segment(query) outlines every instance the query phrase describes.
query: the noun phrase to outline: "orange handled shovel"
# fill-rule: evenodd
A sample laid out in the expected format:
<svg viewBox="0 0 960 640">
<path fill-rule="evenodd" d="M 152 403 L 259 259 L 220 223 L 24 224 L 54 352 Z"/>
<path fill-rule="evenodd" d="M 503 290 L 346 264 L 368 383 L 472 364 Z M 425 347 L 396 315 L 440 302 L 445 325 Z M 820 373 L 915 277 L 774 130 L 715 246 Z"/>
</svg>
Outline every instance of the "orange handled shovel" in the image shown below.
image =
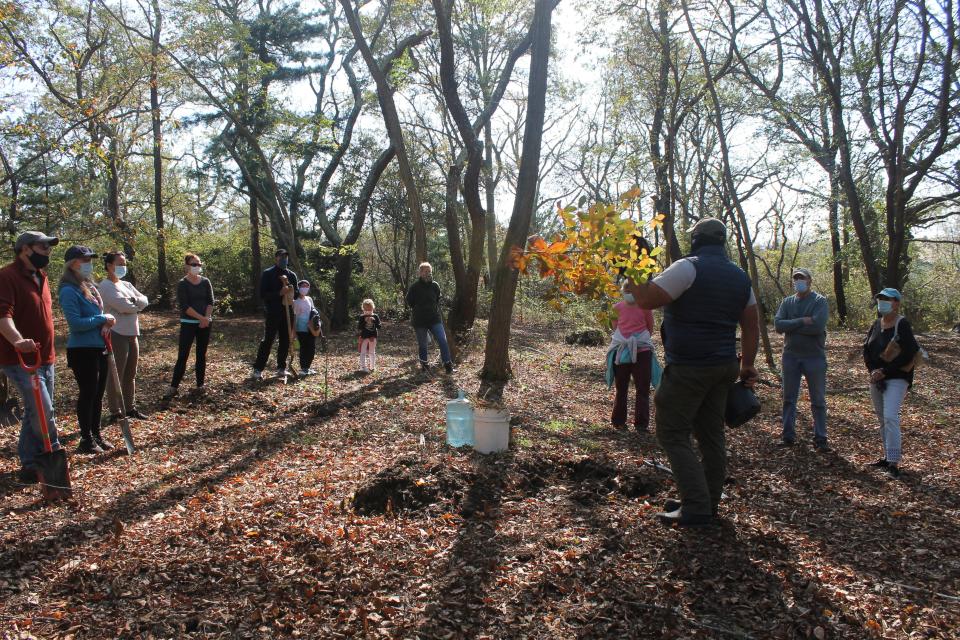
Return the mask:
<svg viewBox="0 0 960 640">
<path fill-rule="evenodd" d="M 40 375 L 38 371 L 41 365 L 41 356 L 38 344 L 35 364 L 31 365 L 26 364 L 20 351 L 16 351 L 21 367 L 31 376 L 31 383 L 44 450 L 45 451 L 36 457 L 34 462 L 36 466 L 42 494 L 45 500 L 52 502 L 62 499 L 68 499 L 73 495 L 69 475 L 69 466 L 65 451 L 63 447 L 53 450 L 49 434 L 42 396 Z"/>
</svg>

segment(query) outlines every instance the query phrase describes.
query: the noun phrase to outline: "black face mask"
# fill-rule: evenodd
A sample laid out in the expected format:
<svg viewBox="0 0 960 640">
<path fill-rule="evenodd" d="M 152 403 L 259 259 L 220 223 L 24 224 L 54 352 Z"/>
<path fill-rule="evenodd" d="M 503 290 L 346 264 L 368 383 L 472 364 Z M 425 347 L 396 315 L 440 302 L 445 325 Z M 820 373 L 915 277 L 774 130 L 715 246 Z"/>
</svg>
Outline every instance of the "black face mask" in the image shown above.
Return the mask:
<svg viewBox="0 0 960 640">
<path fill-rule="evenodd" d="M 37 269 L 42 269 L 46 267 L 49 263 L 49 256 L 45 255 L 35 252 L 33 252 L 28 258 L 31 264 Z"/>
</svg>

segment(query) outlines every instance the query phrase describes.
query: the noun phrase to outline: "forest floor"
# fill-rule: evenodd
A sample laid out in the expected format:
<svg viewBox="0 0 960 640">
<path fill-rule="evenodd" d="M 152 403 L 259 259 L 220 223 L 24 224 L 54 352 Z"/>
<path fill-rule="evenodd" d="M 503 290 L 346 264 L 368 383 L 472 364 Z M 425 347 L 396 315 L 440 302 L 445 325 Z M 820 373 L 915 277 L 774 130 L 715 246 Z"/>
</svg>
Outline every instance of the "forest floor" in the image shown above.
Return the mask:
<svg viewBox="0 0 960 640">
<path fill-rule="evenodd" d="M 174 316 L 146 314 L 139 385 L 141 409 L 153 415 L 132 425 L 139 450 L 130 458 L 119 450 L 96 456 L 70 455 L 77 506 L 43 506 L 37 487 L 16 484 L 16 428 L 4 428 L 0 441 L 0 636 L 52 638 L 269 638 L 274 637 L 533 638 L 957 638 L 960 617 L 960 335 L 940 333 L 923 340 L 932 354 L 904 408 L 904 474 L 899 481 L 868 465 L 882 453 L 859 356 L 860 334 L 831 332 L 828 407 L 831 454 L 813 452 L 808 405 L 801 404 L 798 445 L 779 448 L 779 389 L 759 387 L 764 410 L 752 423 L 728 433 L 730 476 L 717 527 L 697 530 L 666 528 L 653 515 L 674 491 L 672 478 L 644 461 L 665 462 L 653 436 L 609 426 L 612 395 L 603 383 L 603 347 L 568 347 L 558 326 L 516 325 L 513 355 L 517 378 L 505 395 L 515 424 L 511 451 L 489 456 L 450 449 L 444 442 L 444 408 L 458 387 L 473 391 L 482 356 L 482 339 L 469 343 L 453 376 L 417 373 L 413 333 L 405 323 L 385 323 L 377 372 L 358 375 L 355 340 L 344 332 L 331 340 L 328 362 L 318 353 L 319 375 L 292 383 L 247 381 L 261 322 L 248 316 L 216 323 L 204 397 L 190 392 L 192 370 L 173 402 L 159 401 L 177 353 Z M 72 403 L 76 388 L 61 346 L 57 382 L 57 420 L 70 451 L 78 441 Z M 120 446 L 118 428 L 111 425 L 104 434 Z"/>
</svg>

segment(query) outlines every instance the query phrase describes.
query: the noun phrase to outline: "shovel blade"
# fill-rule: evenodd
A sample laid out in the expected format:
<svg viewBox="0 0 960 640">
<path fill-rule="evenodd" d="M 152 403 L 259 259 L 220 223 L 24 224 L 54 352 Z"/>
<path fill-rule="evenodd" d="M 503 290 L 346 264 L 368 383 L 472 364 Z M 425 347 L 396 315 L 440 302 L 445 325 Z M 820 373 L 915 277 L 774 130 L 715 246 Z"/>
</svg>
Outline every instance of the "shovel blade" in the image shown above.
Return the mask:
<svg viewBox="0 0 960 640">
<path fill-rule="evenodd" d="M 37 470 L 39 482 L 44 499 L 50 502 L 72 497 L 72 490 L 69 475 L 69 465 L 64 448 L 54 451 L 40 454 L 34 461 Z"/>
<path fill-rule="evenodd" d="M 133 455 L 135 452 L 134 444 L 128 418 L 125 415 L 121 421 L 121 431 L 126 450 L 128 455 Z"/>
</svg>

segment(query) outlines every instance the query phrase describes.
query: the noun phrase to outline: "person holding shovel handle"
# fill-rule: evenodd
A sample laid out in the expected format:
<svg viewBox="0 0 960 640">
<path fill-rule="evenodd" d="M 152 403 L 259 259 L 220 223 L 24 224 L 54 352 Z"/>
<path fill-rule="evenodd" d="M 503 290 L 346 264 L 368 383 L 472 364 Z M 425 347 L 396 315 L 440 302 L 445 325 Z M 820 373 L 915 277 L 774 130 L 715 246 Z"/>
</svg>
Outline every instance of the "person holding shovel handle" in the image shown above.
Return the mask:
<svg viewBox="0 0 960 640">
<path fill-rule="evenodd" d="M 63 448 L 58 439 L 52 400 L 54 390 L 55 370 L 54 332 L 52 302 L 46 270 L 52 248 L 58 244 L 59 239 L 36 231 L 27 231 L 19 235 L 14 246 L 15 259 L 0 271 L 0 334 L 4 339 L 0 341 L 0 368 L 19 391 L 25 402 L 17 451 L 21 466 L 17 479 L 24 483 L 36 483 L 38 479 L 35 461 L 45 450 L 40 429 L 30 374 L 21 367 L 17 354 L 33 354 L 28 361 L 38 357 L 41 395 L 51 446 L 54 452 Z"/>
<path fill-rule="evenodd" d="M 101 419 L 103 398 L 105 393 L 108 375 L 105 337 L 117 321 L 113 315 L 105 312 L 102 299 L 93 281 L 93 258 L 97 255 L 90 247 L 75 245 L 68 248 L 64 256 L 65 268 L 59 284 L 59 301 L 69 328 L 67 347 L 67 363 L 73 373 L 78 385 L 78 395 L 76 409 L 81 438 L 77 449 L 78 453 L 97 454 L 113 448 L 112 444 L 101 436 Z"/>
<path fill-rule="evenodd" d="M 112 376 L 108 378 L 107 395 L 111 413 L 108 423 L 117 422 L 123 415 L 137 419 L 146 419 L 145 415 L 138 410 L 136 404 L 136 376 L 139 357 L 139 314 L 149 303 L 148 298 L 144 295 L 130 282 L 122 279 L 127 275 L 127 259 L 122 251 L 111 251 L 103 255 L 106 276 L 97 286 L 107 311 L 115 316 L 117 321 L 111 330 L 111 339 L 120 385 L 119 389 L 114 386 Z"/>
<path fill-rule="evenodd" d="M 290 326 L 292 319 L 292 304 L 285 304 L 284 301 L 292 302 L 299 298 L 300 294 L 295 288 L 298 281 L 297 274 L 288 269 L 289 253 L 285 248 L 278 248 L 275 252 L 275 265 L 263 271 L 260 281 L 259 294 L 264 304 L 264 328 L 263 337 L 259 344 L 251 378 L 256 381 L 263 380 L 263 373 L 270 355 L 274 340 L 278 340 L 276 363 L 277 367 L 277 376 L 285 379 L 290 373 L 287 367 L 289 350 L 291 346 L 291 334 L 295 335 Z"/>
</svg>

